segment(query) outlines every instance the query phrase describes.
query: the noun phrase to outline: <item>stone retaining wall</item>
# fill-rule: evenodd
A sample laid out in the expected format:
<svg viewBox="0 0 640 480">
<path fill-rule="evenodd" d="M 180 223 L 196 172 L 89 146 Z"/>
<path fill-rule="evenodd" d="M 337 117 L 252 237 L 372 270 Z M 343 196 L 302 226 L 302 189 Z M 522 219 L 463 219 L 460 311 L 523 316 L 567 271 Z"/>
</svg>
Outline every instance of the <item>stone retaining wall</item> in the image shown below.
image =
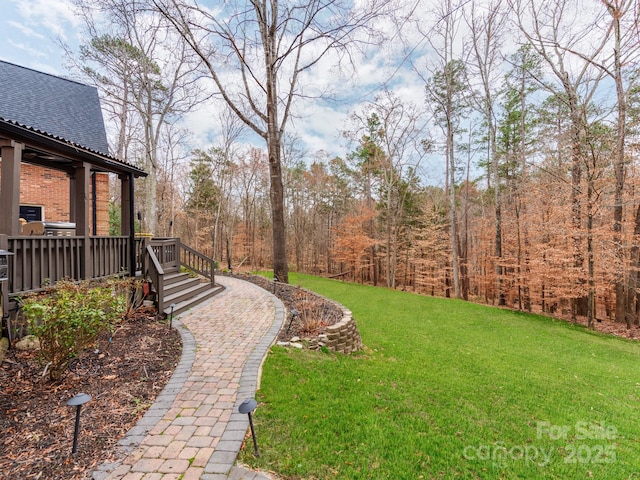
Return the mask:
<svg viewBox="0 0 640 480">
<path fill-rule="evenodd" d="M 290 341 L 278 341 L 277 345 L 288 347 L 301 348 L 307 347 L 311 349 L 318 349 L 324 347 L 333 352 L 348 354 L 361 350 L 363 346 L 360 334 L 351 311 L 335 301 L 303 288 L 279 283 L 277 287 L 272 281 L 260 276 L 217 272 L 225 275 L 251 282 L 271 292 L 278 291 L 278 295 L 288 309 L 292 308 L 292 302 L 287 307 L 286 296 L 282 294 L 286 289 L 301 290 L 316 297 L 320 297 L 325 302 L 332 304 L 339 312 L 333 312 L 333 319 L 342 318 L 332 325 L 325 327 L 324 332 L 313 338 L 306 338 L 292 337 Z"/>
<path fill-rule="evenodd" d="M 349 311 L 349 315 L 344 318 L 338 323 L 326 328 L 326 333 L 319 336 L 319 341 L 323 342 L 330 351 L 348 354 L 362 349 L 362 340 L 358 329 L 354 320 Z"/>
<path fill-rule="evenodd" d="M 311 348 L 323 346 L 333 352 L 348 354 L 361 350 L 363 346 L 360 334 L 355 321 L 350 310 L 340 304 L 329 299 L 325 299 L 338 307 L 343 313 L 342 320 L 332 325 L 325 328 L 325 333 L 321 334 L 316 338 L 312 339 L 310 346 Z"/>
</svg>

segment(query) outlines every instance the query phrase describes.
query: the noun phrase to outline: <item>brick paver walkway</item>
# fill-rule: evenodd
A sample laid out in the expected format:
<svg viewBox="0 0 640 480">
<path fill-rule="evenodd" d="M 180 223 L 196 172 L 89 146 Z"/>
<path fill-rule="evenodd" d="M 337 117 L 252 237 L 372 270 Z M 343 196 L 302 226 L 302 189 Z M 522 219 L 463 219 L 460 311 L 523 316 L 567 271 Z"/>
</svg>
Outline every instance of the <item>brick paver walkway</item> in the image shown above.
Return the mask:
<svg viewBox="0 0 640 480">
<path fill-rule="evenodd" d="M 183 339 L 183 356 L 171 379 L 152 407 L 119 444 L 123 452 L 123 461 L 101 465 L 93 474 L 93 480 L 260 480 L 268 477 L 233 466 L 248 428 L 248 416 L 238 413 L 238 406 L 244 399 L 253 397 L 258 386 L 261 363 L 284 321 L 284 310 L 280 301 L 266 291 L 247 282 L 222 276 L 216 280 L 227 289 L 205 303 L 173 320 Z"/>
</svg>

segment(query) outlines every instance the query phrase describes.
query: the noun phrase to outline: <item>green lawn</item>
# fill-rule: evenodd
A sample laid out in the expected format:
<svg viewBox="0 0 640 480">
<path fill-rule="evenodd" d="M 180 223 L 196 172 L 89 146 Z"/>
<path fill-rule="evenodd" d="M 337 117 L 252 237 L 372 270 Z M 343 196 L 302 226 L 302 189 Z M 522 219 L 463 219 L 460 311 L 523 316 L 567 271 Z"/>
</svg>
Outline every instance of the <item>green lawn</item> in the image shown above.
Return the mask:
<svg viewBox="0 0 640 480">
<path fill-rule="evenodd" d="M 596 334 L 565 322 L 453 300 L 430 297 L 294 274 L 290 281 L 334 299 L 351 308 L 367 348 L 361 354 L 346 356 L 273 347 L 265 363 L 255 420 L 261 458 L 253 458 L 251 444 L 239 457 L 244 463 L 294 479 L 430 479 L 434 478 L 531 479 L 640 479 L 640 343 Z"/>
</svg>

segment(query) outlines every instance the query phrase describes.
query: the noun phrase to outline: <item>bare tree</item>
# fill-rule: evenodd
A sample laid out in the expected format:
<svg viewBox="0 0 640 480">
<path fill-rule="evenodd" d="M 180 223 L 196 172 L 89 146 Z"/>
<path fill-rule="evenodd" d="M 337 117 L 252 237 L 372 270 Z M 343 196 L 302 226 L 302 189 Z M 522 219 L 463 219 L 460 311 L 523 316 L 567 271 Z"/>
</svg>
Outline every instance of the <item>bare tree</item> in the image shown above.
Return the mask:
<svg viewBox="0 0 640 480">
<path fill-rule="evenodd" d="M 379 191 L 377 197 L 385 232 L 384 236 L 385 270 L 386 285 L 391 288 L 396 288 L 396 275 L 401 231 L 406 230 L 411 214 L 412 198 L 416 193 L 416 182 L 415 175 L 426 152 L 423 147 L 424 131 L 422 112 L 414 105 L 408 102 L 403 102 L 397 95 L 385 89 L 371 102 L 364 107 L 362 113 L 356 112 L 352 117 L 354 131 L 346 133 L 349 137 L 375 144 L 369 146 L 369 152 L 379 151 L 372 170 L 378 178 Z"/>
<path fill-rule="evenodd" d="M 442 129 L 446 139 L 445 144 L 446 166 L 446 194 L 448 198 L 451 249 L 452 255 L 452 273 L 455 298 L 463 298 L 460 279 L 460 260 L 458 240 L 458 222 L 456 208 L 456 176 L 455 137 L 459 130 L 460 122 L 468 108 L 466 69 L 465 65 L 455 51 L 455 45 L 459 40 L 459 32 L 461 16 L 461 6 L 452 0 L 448 0 L 441 5 L 437 13 L 440 19 L 434 30 L 423 33 L 437 54 L 437 64 L 434 75 L 427 83 L 427 100 L 432 106 L 436 121 Z"/>
<path fill-rule="evenodd" d="M 564 103 L 568 111 L 570 128 L 571 146 L 571 191 L 574 267 L 577 274 L 575 293 L 572 304 L 572 315 L 575 320 L 576 314 L 586 314 L 591 305 L 579 300 L 585 298 L 584 262 L 582 226 L 583 212 L 581 184 L 583 180 L 583 163 L 589 154 L 585 150 L 585 138 L 589 135 L 588 126 L 588 111 L 603 73 L 594 66 L 608 41 L 606 32 L 601 36 L 594 35 L 601 16 L 586 24 L 578 24 L 574 19 L 582 17 L 570 9 L 578 7 L 567 0 L 554 0 L 550 2 L 540 3 L 534 0 L 508 0 L 518 26 L 526 40 L 545 63 L 555 78 L 556 82 L 541 80 L 542 85 L 553 95 Z"/>
<path fill-rule="evenodd" d="M 626 167 L 625 148 L 627 125 L 627 103 L 628 87 L 627 82 L 630 76 L 625 74 L 626 66 L 636 64 L 640 50 L 636 39 L 638 19 L 632 17 L 638 13 L 632 10 L 637 7 L 637 2 L 629 0 L 600 0 L 611 17 L 610 29 L 613 35 L 613 54 L 599 66 L 608 76 L 614 80 L 616 88 L 616 143 L 614 160 L 615 184 L 613 219 L 613 239 L 616 250 L 616 261 L 617 269 L 615 281 L 616 305 L 616 320 L 620 322 L 626 319 L 627 327 L 631 328 L 631 321 L 635 314 L 636 309 L 634 304 L 637 302 L 636 281 L 637 274 L 633 272 L 628 276 L 628 282 L 625 282 L 624 262 L 624 251 L 622 243 L 623 201 L 625 187 Z M 640 263 L 637 258 L 631 258 L 632 268 L 637 268 Z"/>
<path fill-rule="evenodd" d="M 143 2 L 136 0 L 75 0 L 86 26 L 89 41 L 81 47 L 79 56 L 75 62 L 103 93 L 107 105 L 111 104 L 118 124 L 117 143 L 115 153 L 121 158 L 126 158 L 131 152 L 131 141 L 136 141 L 142 151 L 142 163 L 148 173 L 144 193 L 145 229 L 156 234 L 157 214 L 157 174 L 160 161 L 162 130 L 178 120 L 180 115 L 188 111 L 204 97 L 194 73 L 198 61 L 186 44 L 172 30 L 164 19 L 143 9 Z"/>
<path fill-rule="evenodd" d="M 178 180 L 180 176 L 181 167 L 189 156 L 186 141 L 189 132 L 175 124 L 169 124 L 162 132 L 161 146 L 163 153 L 159 160 L 157 188 L 158 200 L 157 216 L 158 222 L 156 234 L 162 237 L 173 237 L 176 225 L 176 215 L 180 208 L 181 193 L 179 190 L 180 186 Z"/>
<path fill-rule="evenodd" d="M 220 111 L 219 118 L 222 127 L 220 135 L 219 145 L 214 150 L 214 163 L 213 167 L 214 181 L 218 186 L 221 196 L 220 200 L 217 205 L 214 217 L 213 236 L 213 255 L 221 256 L 221 248 L 220 229 L 223 218 L 228 218 L 231 206 L 229 197 L 230 197 L 233 184 L 233 177 L 236 169 L 235 162 L 240 153 L 238 142 L 244 131 L 245 126 L 233 113 L 228 107 Z"/>
<path fill-rule="evenodd" d="M 288 273 L 281 157 L 282 138 L 292 114 L 295 99 L 306 94 L 304 78 L 332 52 L 336 63 L 348 59 L 353 48 L 373 40 L 372 24 L 383 12 L 388 0 L 371 0 L 357 4 L 339 0 L 299 0 L 288 2 L 257 0 L 224 2 L 215 10 L 201 8 L 194 2 L 182 0 L 152 0 L 153 4 L 172 25 L 201 59 L 222 98 L 242 121 L 267 142 L 270 176 L 270 195 L 273 229 L 273 261 L 274 273 L 280 281 L 288 281 Z"/>
<path fill-rule="evenodd" d="M 506 302 L 502 284 L 503 280 L 503 271 L 502 222 L 501 175 L 497 150 L 497 117 L 496 108 L 503 82 L 501 78 L 501 55 L 500 51 L 506 18 L 500 0 L 491 3 L 479 14 L 479 8 L 472 3 L 469 17 L 467 21 L 470 32 L 471 52 L 469 65 L 470 75 L 475 75 L 480 84 L 480 88 L 474 96 L 476 106 L 486 123 L 487 131 L 487 162 L 490 167 L 490 178 L 492 178 L 495 219 L 495 238 L 496 276 L 498 296 L 498 304 L 504 306 Z"/>
</svg>

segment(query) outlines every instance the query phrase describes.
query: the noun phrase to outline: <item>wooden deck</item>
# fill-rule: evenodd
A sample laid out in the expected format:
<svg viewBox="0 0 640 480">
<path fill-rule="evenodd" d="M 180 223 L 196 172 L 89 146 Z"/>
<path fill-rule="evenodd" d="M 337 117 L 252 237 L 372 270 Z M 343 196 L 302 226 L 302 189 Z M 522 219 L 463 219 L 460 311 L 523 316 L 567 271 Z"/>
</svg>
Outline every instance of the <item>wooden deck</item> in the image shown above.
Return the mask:
<svg viewBox="0 0 640 480">
<path fill-rule="evenodd" d="M 130 255 L 132 238 L 128 236 L 100 237 L 80 237 L 14 236 L 0 235 L 0 247 L 14 253 L 10 257 L 9 279 L 1 285 L 3 292 L 3 305 L 8 305 L 10 310 L 16 306 L 10 299 L 27 293 L 41 291 L 48 285 L 63 279 L 78 280 L 103 278 L 118 275 L 143 277 L 152 281 L 155 291 L 156 305 L 161 312 L 167 309 L 164 299 L 164 279 L 166 275 L 179 273 L 182 268 L 195 273 L 206 280 L 206 286 L 213 290 L 215 286 L 215 261 L 181 243 L 180 238 L 165 238 L 159 239 L 135 238 L 135 256 Z M 135 258 L 135 264 L 130 266 L 131 258 Z"/>
</svg>

